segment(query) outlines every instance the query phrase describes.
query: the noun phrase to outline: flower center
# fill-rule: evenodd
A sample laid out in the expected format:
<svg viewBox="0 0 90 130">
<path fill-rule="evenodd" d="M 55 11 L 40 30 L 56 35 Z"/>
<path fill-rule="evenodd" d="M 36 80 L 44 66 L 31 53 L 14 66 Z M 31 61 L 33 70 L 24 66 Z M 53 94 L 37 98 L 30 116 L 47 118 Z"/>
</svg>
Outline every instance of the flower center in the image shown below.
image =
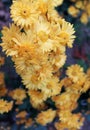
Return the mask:
<svg viewBox="0 0 90 130">
<path fill-rule="evenodd" d="M 30 12 L 26 10 L 23 10 L 21 13 L 21 14 L 24 18 L 29 16 Z"/>
<path fill-rule="evenodd" d="M 67 33 L 63 32 L 62 32 L 58 35 L 61 37 L 61 41 L 60 42 L 65 45 L 66 45 L 69 40 L 69 35 Z"/>
</svg>

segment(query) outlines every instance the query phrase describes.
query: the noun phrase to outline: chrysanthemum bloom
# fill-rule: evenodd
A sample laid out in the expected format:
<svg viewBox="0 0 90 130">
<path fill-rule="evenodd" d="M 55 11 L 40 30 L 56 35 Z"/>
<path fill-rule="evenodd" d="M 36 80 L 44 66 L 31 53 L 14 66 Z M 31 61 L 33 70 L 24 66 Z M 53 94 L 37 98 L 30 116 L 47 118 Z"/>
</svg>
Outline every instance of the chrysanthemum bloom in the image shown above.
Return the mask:
<svg viewBox="0 0 90 130">
<path fill-rule="evenodd" d="M 71 78 L 74 83 L 83 82 L 81 81 L 84 76 L 84 78 L 85 80 L 85 74 L 83 68 L 76 64 L 77 65 L 73 65 L 69 67 L 68 68 L 66 73 L 69 77 L 70 78 Z M 82 81 L 84 82 L 86 80 Z"/>
<path fill-rule="evenodd" d="M 12 5 L 11 8 L 11 17 L 15 23 L 19 26 L 27 28 L 31 26 L 32 26 L 32 25 L 36 20 L 38 18 L 39 12 L 37 10 L 37 6 L 35 2 L 30 0 L 24 0 L 18 1 L 14 0 Z"/>
<path fill-rule="evenodd" d="M 7 100 L 0 99 L 0 114 L 6 113 L 10 111 L 11 110 L 13 106 L 13 102 L 12 101 L 10 102 L 5 101 Z"/>
<path fill-rule="evenodd" d="M 37 122 L 42 125 L 46 125 L 48 123 L 52 122 L 56 115 L 56 111 L 55 111 L 51 109 L 46 110 L 48 111 L 43 111 L 39 114 L 38 115 L 36 119 Z"/>
<path fill-rule="evenodd" d="M 74 17 L 77 17 L 79 13 L 79 11 L 76 7 L 72 6 L 71 5 L 68 9 L 68 13 Z"/>
<path fill-rule="evenodd" d="M 22 102 L 26 97 L 26 93 L 24 89 L 18 88 L 14 90 L 9 93 L 9 97 L 10 95 L 15 101 L 16 99 L 16 104 L 21 104 Z"/>
</svg>

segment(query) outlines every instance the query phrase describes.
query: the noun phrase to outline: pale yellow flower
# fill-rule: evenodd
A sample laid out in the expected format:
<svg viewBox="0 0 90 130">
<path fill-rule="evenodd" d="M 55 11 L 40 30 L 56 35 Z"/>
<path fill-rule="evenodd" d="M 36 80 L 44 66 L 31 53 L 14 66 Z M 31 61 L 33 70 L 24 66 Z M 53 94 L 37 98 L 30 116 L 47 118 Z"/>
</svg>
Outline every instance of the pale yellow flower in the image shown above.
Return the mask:
<svg viewBox="0 0 90 130">
<path fill-rule="evenodd" d="M 29 0 L 23 0 L 19 1 L 21 0 L 18 1 L 14 0 L 12 5 L 11 8 L 11 17 L 15 23 L 16 24 L 19 26 L 21 26 L 23 29 L 23 27 L 27 28 L 31 26 L 33 23 L 34 22 L 35 22 L 38 17 L 39 13 L 37 10 L 37 7 L 35 3 Z"/>
<path fill-rule="evenodd" d="M 3 36 L 2 37 L 3 43 L 0 45 L 3 47 L 3 51 L 5 51 L 7 55 L 12 56 L 17 54 L 17 45 L 13 40 L 13 38 L 18 38 L 19 37 L 21 33 L 20 34 L 20 30 L 16 25 L 12 24 L 11 23 L 10 28 L 6 27 L 3 28 L 2 32 Z"/>
<path fill-rule="evenodd" d="M 52 26 L 52 30 L 51 35 L 50 35 L 53 40 L 58 42 L 63 45 L 66 46 L 66 45 L 71 48 L 75 38 L 74 32 L 75 34 L 75 32 L 73 28 L 73 25 L 72 25 L 64 20 L 60 19 L 58 19 L 57 23 L 53 23 L 52 21 L 52 25 L 50 26 Z M 53 33 L 55 30 L 55 34 Z"/>
<path fill-rule="evenodd" d="M 66 72 L 66 73 L 69 77 L 70 78 L 71 78 L 74 83 L 77 83 L 83 80 L 81 79 L 86 76 L 85 75 L 83 68 L 76 64 L 74 65 L 72 65 L 69 67 L 68 68 Z"/>
</svg>

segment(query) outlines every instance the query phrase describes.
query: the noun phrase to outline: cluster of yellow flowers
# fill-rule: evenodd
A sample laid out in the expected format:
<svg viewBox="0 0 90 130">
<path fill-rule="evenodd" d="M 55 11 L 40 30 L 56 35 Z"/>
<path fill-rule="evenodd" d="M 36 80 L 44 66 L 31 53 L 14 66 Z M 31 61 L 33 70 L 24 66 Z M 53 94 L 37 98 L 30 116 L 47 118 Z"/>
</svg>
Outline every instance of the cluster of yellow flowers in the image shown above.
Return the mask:
<svg viewBox="0 0 90 130">
<path fill-rule="evenodd" d="M 63 0 L 26 0 L 13 0 L 13 3 L 11 7 L 11 17 L 14 23 L 11 24 L 9 28 L 5 26 L 2 31 L 3 36 L 2 37 L 2 45 L 1 45 L 7 56 L 11 56 L 14 62 L 17 73 L 21 76 L 23 83 L 28 90 L 25 92 L 23 89 L 16 89 L 9 93 L 12 98 L 17 101 L 17 104 L 23 101 L 26 97 L 26 92 L 30 97 L 30 102 L 34 108 L 40 110 L 44 110 L 36 116 L 36 121 L 44 126 L 48 123 L 52 122 L 54 118 L 58 116 L 60 121 L 55 124 L 57 130 L 60 130 L 65 128 L 74 129 L 78 128 L 82 125 L 83 119 L 80 114 L 73 114 L 72 112 L 77 106 L 77 101 L 81 93 L 86 91 L 89 87 L 89 75 L 84 73 L 83 69 L 78 65 L 73 65 L 67 69 L 66 73 L 68 77 L 65 78 L 60 81 L 56 74 L 59 70 L 65 64 L 66 58 L 66 47 L 72 48 L 75 37 L 75 32 L 72 25 L 61 18 L 55 9 L 55 6 L 62 4 Z M 49 109 L 45 102 L 49 97 L 55 102 L 56 110 Z M 65 89 L 65 92 L 61 93 L 61 90 L 64 85 Z M 20 123 L 25 122 L 23 119 Z M 32 122 L 31 118 L 28 122 Z M 24 113 L 25 117 L 26 115 L 25 111 Z M 21 114 L 16 117 L 23 115 Z"/>
<path fill-rule="evenodd" d="M 74 65 L 70 65 L 72 66 L 68 67 L 67 72 L 66 70 L 67 77 L 66 77 L 60 81 L 61 86 L 64 86 L 65 90 L 65 92 L 60 94 L 61 95 L 53 96 L 52 99 L 55 103 L 56 107 L 58 111 L 57 112 L 58 117 L 59 115 L 60 122 L 55 123 L 55 125 L 57 129 L 58 130 L 63 130 L 65 128 L 69 128 L 69 130 L 71 130 L 76 129 L 74 130 L 80 129 L 80 126 L 83 125 L 84 118 L 82 117 L 80 113 L 77 114 L 73 113 L 72 115 L 72 111 L 76 109 L 74 108 L 77 108 L 77 101 L 82 93 L 87 91 L 90 87 L 90 69 L 87 70 L 87 74 L 86 72 L 85 74 L 83 68 L 76 64 Z"/>
<path fill-rule="evenodd" d="M 87 24 L 90 17 L 90 0 L 70 0 L 75 3 L 73 4 L 75 5 L 71 5 L 68 9 L 69 14 L 73 16 L 74 17 L 80 16 L 80 21 L 85 24 Z"/>
</svg>

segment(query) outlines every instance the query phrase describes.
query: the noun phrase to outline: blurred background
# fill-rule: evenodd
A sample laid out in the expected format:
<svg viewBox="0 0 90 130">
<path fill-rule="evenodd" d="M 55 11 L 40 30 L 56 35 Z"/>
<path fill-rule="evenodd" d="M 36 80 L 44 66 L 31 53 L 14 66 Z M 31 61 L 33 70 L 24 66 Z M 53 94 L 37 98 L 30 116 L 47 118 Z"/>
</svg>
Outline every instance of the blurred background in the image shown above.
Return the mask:
<svg viewBox="0 0 90 130">
<path fill-rule="evenodd" d="M 61 14 L 59 15 L 65 18 L 65 20 L 73 24 L 76 32 L 76 38 L 75 43 L 72 49 L 68 49 L 67 47 L 67 60 L 65 66 L 64 64 L 64 69 L 70 65 L 77 63 L 77 64 L 81 65 L 84 69 L 84 71 L 88 71 L 87 70 L 90 66 L 90 22 L 89 18 L 90 6 L 86 9 L 79 4 L 81 3 L 75 3 L 74 0 L 64 0 L 63 4 L 55 9 Z M 1 82 L 0 85 L 0 98 L 11 100 L 7 93 L 11 90 L 17 88 L 23 87 L 22 82 L 21 84 L 21 79 L 16 73 L 13 62 L 12 62 L 10 57 L 6 58 L 5 54 L 3 53 L 1 47 L 0 50 L 0 83 L 2 80 L 2 72 L 4 76 L 4 87 L 1 87 Z M 23 124 L 17 120 L 16 116 L 15 116 L 18 110 L 15 108 L 17 108 L 17 104 L 13 109 L 12 112 L 7 113 L 9 114 L 0 115 L 0 130 L 55 130 L 53 123 L 52 123 L 45 127 L 39 126 L 40 125 L 30 127 L 28 124 L 28 128 L 25 128 Z M 90 130 L 90 90 L 89 90 L 85 93 L 83 93 L 78 101 L 78 107 L 76 111 L 82 112 L 83 113 L 85 117 L 85 121 L 83 127 L 82 126 L 81 130 Z M 10 24 L 12 22 L 10 18 L 10 10 L 9 8 L 12 2 L 11 0 L 0 0 L 0 43 L 1 41 L 1 37 L 2 35 L 1 30 L 3 27 L 4 26 L 9 26 L 9 22 Z M 18 109 L 22 110 L 26 110 L 27 109 L 28 101 L 24 101 L 26 102 L 22 104 L 24 105 L 18 105 Z M 29 106 L 30 113 L 33 117 L 36 111 L 33 110 L 31 106 Z M 90 4 L 90 1 L 88 0 L 84 0 L 89 4 Z M 78 1 L 81 1 L 79 0 L 75 0 Z M 31 123 L 29 122 L 28 122 L 29 124 Z"/>
</svg>

